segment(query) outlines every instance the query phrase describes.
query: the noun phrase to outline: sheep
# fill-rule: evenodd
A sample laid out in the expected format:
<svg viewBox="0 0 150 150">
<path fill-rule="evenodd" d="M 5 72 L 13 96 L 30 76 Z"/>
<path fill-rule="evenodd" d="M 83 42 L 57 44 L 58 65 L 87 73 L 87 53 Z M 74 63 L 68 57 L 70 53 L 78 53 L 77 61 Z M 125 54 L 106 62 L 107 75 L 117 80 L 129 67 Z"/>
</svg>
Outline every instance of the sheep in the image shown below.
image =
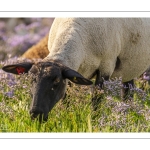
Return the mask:
<svg viewBox="0 0 150 150">
<path fill-rule="evenodd" d="M 41 62 L 35 63 L 25 62 L 27 63 L 21 63 L 10 65 L 5 66 L 2 68 L 4 71 L 16 74 L 26 73 L 28 72 L 33 74 L 33 83 L 32 90 L 33 98 L 30 110 L 32 120 L 38 116 L 40 121 L 44 120 L 45 122 L 48 118 L 48 114 L 54 106 L 64 95 L 66 89 L 66 85 L 69 80 L 77 84 L 86 85 L 90 85 L 93 83 L 89 80 L 96 76 L 95 85 L 102 87 L 103 85 L 103 79 L 108 80 L 112 78 L 118 77 L 116 78 L 122 77 L 125 86 L 129 87 L 129 84 L 133 85 L 133 79 L 141 75 L 148 67 L 150 63 L 150 44 L 149 40 L 150 32 L 150 19 L 134 18 L 65 18 L 56 18 L 53 23 L 51 29 L 49 33 L 48 48 L 50 52 Z"/>
</svg>

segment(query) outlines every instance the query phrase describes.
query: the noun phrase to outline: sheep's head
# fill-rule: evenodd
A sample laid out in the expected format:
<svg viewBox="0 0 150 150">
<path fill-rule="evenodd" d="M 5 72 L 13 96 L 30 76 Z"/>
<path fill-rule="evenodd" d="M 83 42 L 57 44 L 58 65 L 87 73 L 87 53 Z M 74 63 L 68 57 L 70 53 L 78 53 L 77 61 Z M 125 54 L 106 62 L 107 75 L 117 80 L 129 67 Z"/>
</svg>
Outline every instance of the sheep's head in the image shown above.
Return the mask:
<svg viewBox="0 0 150 150">
<path fill-rule="evenodd" d="M 67 82 L 66 79 L 68 79 L 73 82 L 77 84 L 86 85 L 90 85 L 93 83 L 92 82 L 85 78 L 77 72 L 61 64 L 52 62 L 39 62 L 35 64 L 27 62 L 16 64 L 4 66 L 2 69 L 7 72 L 17 74 L 27 73 L 29 72 L 33 78 L 32 87 L 32 93 L 33 97 L 31 105 L 30 113 L 32 119 L 39 117 L 39 118 L 40 123 L 43 119 L 45 122 L 48 118 L 48 114 L 49 112 L 54 106 L 64 95 Z"/>
</svg>

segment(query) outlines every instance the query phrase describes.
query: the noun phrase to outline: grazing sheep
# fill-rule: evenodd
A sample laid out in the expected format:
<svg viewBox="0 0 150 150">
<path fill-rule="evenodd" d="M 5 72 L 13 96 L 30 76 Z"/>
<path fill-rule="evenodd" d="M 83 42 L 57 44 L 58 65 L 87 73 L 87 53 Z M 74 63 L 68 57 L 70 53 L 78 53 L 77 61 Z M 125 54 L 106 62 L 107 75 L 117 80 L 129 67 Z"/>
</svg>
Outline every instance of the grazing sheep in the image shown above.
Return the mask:
<svg viewBox="0 0 150 150">
<path fill-rule="evenodd" d="M 35 74 L 33 82 L 32 90 L 33 94 L 33 98 L 30 112 L 33 119 L 39 116 L 40 122 L 42 119 L 47 120 L 48 114 L 49 112 L 54 106 L 63 96 L 65 92 L 66 87 L 67 79 L 75 83 L 85 85 L 89 85 L 93 83 L 89 80 L 96 75 L 96 80 L 95 84 L 102 87 L 103 83 L 103 79 L 107 80 L 110 78 L 118 77 L 122 77 L 124 83 L 128 88 L 131 83 L 133 86 L 133 79 L 141 75 L 148 67 L 150 63 L 150 44 L 149 40 L 150 34 L 150 19 L 134 18 L 87 18 L 59 18 L 54 20 L 49 34 L 48 47 L 50 52 L 47 57 L 40 62 L 34 64 L 32 63 L 23 63 L 4 66 L 2 70 L 13 73 L 18 74 L 25 72 L 26 74 L 30 69 L 30 73 Z M 127 89 L 125 92 L 129 91 Z"/>
<path fill-rule="evenodd" d="M 36 45 L 34 45 L 25 52 L 21 57 L 21 58 L 25 58 L 33 60 L 34 59 L 41 58 L 42 59 L 46 57 L 49 53 L 48 46 L 48 35 L 47 35 L 39 41 Z"/>
</svg>

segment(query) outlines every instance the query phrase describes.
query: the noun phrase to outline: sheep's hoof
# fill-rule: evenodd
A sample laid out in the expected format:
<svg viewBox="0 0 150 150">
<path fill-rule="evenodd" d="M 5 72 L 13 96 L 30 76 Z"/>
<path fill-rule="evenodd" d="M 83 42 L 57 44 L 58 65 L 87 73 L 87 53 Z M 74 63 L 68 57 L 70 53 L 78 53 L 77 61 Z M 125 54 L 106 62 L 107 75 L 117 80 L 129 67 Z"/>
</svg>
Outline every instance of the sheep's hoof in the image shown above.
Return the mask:
<svg viewBox="0 0 150 150">
<path fill-rule="evenodd" d="M 121 99 L 125 102 L 133 100 L 134 94 L 130 92 L 129 88 L 128 90 L 124 89 L 122 89 Z"/>
<path fill-rule="evenodd" d="M 123 82 L 122 95 L 121 93 L 122 97 L 121 95 L 123 101 L 131 101 L 133 98 L 134 93 L 132 92 L 131 92 L 134 87 L 134 80 L 131 80 L 127 82 Z"/>
</svg>

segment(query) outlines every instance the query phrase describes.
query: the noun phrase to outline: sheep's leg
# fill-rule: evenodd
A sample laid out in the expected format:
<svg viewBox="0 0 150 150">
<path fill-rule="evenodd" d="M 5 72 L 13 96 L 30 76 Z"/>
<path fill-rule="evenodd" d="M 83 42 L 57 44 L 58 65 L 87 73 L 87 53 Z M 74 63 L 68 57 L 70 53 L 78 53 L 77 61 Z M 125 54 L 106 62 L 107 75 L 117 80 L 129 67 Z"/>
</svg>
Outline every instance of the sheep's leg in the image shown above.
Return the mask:
<svg viewBox="0 0 150 150">
<path fill-rule="evenodd" d="M 119 59 L 115 57 L 117 54 L 115 55 L 108 55 L 111 57 L 107 57 L 110 59 L 104 59 L 104 60 L 100 62 L 100 65 L 97 71 L 96 72 L 96 77 L 95 86 L 99 86 L 101 90 L 102 88 L 103 90 L 104 85 L 104 81 L 108 81 L 110 77 L 113 73 L 116 67 L 117 67 L 121 64 L 120 63 Z M 98 95 L 95 90 L 94 97 L 92 99 L 92 103 L 94 110 L 96 110 L 98 106 L 98 105 L 103 98 L 104 94 L 101 94 L 100 91 Z"/>
<path fill-rule="evenodd" d="M 98 69 L 96 73 L 96 77 L 95 86 L 97 86 L 101 88 L 99 89 L 103 89 L 103 84 L 104 80 L 108 80 L 109 78 L 109 76 L 102 77 L 100 72 Z M 94 97 L 92 97 L 92 102 L 93 110 L 96 111 L 98 107 L 98 104 L 102 101 L 100 100 L 104 97 L 98 93 L 96 92 L 98 91 L 94 91 Z"/>
<path fill-rule="evenodd" d="M 130 95 L 131 98 L 133 98 L 133 93 L 130 93 L 130 89 L 134 87 L 134 80 L 131 80 L 127 82 L 123 82 L 123 86 L 122 93 L 123 100 L 128 100 L 126 99 L 130 97 L 127 97 Z"/>
<path fill-rule="evenodd" d="M 103 88 L 103 83 L 105 79 L 106 81 L 109 80 L 109 76 L 106 76 L 102 77 L 100 72 L 99 69 L 96 73 L 96 77 L 95 86 L 99 86 L 102 90 Z"/>
</svg>

